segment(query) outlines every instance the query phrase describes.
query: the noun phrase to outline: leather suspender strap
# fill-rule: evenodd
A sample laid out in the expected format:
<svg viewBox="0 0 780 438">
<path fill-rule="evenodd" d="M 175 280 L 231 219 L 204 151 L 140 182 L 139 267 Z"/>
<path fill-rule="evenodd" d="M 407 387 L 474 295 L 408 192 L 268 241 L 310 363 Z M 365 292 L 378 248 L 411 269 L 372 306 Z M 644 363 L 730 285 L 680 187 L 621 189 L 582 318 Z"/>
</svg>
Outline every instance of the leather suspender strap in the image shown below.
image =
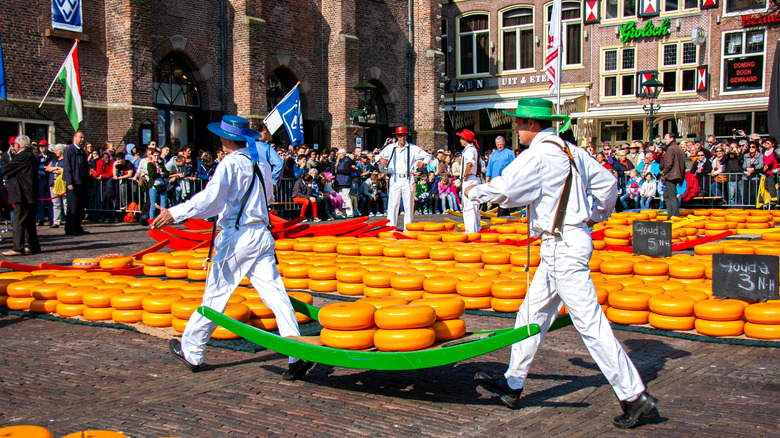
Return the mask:
<svg viewBox="0 0 780 438">
<path fill-rule="evenodd" d="M 254 187 L 256 179 L 259 179 L 263 193 L 264 198 L 266 201 L 266 207 L 267 207 L 267 194 L 265 188 L 264 179 L 259 169 L 255 163 L 252 163 L 253 173 L 252 179 L 249 190 L 245 193 L 242 199 L 239 211 L 235 223 L 235 228 L 239 230 L 239 223 L 244 211 L 250 195 Z M 251 158 L 243 154 L 239 154 L 247 157 L 251 163 Z M 268 209 L 266 208 L 266 212 L 268 215 Z"/>
<path fill-rule="evenodd" d="M 558 205 L 553 223 L 553 228 L 551 232 L 555 237 L 561 237 L 570 194 L 573 176 L 572 173 L 572 169 L 577 167 L 568 146 L 565 142 L 563 146 L 551 141 L 557 146 L 566 154 L 569 160 L 569 170 L 564 185 Z"/>
</svg>

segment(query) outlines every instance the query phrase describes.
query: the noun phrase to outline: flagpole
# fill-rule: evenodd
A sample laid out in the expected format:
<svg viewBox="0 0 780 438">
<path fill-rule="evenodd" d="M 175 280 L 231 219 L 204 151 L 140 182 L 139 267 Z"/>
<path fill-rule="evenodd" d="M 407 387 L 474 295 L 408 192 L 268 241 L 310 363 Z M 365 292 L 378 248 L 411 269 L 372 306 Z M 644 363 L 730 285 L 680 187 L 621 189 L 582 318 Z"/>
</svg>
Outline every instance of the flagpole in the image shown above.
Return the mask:
<svg viewBox="0 0 780 438">
<path fill-rule="evenodd" d="M 557 98 L 557 114 L 560 114 L 561 110 L 561 104 L 560 97 L 562 82 L 562 56 L 564 52 L 564 46 L 562 41 L 563 29 L 562 22 L 559 28 L 559 43 L 558 66 L 558 75 Z M 558 13 L 562 15 L 562 13 L 559 9 Z M 561 124 L 563 122 L 559 122 L 559 129 Z"/>
<path fill-rule="evenodd" d="M 58 80 L 59 74 L 65 66 L 65 64 L 70 57 L 73 52 L 76 48 L 79 41 L 79 39 L 76 39 L 73 46 L 66 57 L 57 73 L 54 78 L 42 100 L 39 105 L 39 109 L 41 108 L 46 98 L 52 89 L 54 84 Z"/>
</svg>

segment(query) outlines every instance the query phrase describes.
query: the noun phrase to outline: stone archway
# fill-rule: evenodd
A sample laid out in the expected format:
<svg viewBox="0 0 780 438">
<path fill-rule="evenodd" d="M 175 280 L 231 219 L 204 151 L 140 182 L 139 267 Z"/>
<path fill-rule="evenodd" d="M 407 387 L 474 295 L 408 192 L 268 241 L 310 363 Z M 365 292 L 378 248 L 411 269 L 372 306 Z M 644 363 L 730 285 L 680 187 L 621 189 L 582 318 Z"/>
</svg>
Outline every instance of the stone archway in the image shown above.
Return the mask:
<svg viewBox="0 0 780 438">
<path fill-rule="evenodd" d="M 152 52 L 152 60 L 154 64 L 153 68 L 156 68 L 158 63 L 162 62 L 171 52 L 176 53 L 181 57 L 184 62 L 188 63 L 194 77 L 201 88 L 200 93 L 203 101 L 202 103 L 204 108 L 212 108 L 216 106 L 219 101 L 217 93 L 216 87 L 209 87 L 208 82 L 215 74 L 210 64 L 204 54 L 184 36 L 179 35 L 175 35 L 160 43 Z"/>
<path fill-rule="evenodd" d="M 306 96 L 305 102 L 306 106 L 302 109 L 305 117 L 316 118 L 316 113 L 317 105 L 315 96 L 308 93 L 313 89 L 305 71 L 299 63 L 288 54 L 284 53 L 280 53 L 271 57 L 266 64 L 266 77 L 270 76 L 273 72 L 280 68 L 287 70 L 301 83 L 299 87 L 299 92 Z"/>
</svg>

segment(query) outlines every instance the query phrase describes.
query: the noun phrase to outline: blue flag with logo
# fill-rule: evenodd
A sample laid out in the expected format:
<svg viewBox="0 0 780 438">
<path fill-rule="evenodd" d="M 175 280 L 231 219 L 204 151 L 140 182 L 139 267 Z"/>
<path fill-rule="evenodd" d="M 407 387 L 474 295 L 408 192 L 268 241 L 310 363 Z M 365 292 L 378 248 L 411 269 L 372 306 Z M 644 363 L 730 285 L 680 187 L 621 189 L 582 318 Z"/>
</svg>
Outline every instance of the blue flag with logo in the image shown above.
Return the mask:
<svg viewBox="0 0 780 438">
<path fill-rule="evenodd" d="M 3 56 L 2 43 L 0 39 L 0 99 L 7 100 L 7 92 L 6 77 L 4 67 Z"/>
<path fill-rule="evenodd" d="M 304 142 L 303 122 L 302 118 L 300 98 L 298 88 L 298 83 L 294 88 L 287 94 L 267 116 L 264 122 L 272 135 L 279 128 L 284 125 L 289 137 L 291 145 L 296 145 Z"/>
<path fill-rule="evenodd" d="M 52 28 L 61 29 L 76 32 L 83 32 L 82 8 L 82 4 L 81 0 L 51 0 L 52 24 Z"/>
</svg>

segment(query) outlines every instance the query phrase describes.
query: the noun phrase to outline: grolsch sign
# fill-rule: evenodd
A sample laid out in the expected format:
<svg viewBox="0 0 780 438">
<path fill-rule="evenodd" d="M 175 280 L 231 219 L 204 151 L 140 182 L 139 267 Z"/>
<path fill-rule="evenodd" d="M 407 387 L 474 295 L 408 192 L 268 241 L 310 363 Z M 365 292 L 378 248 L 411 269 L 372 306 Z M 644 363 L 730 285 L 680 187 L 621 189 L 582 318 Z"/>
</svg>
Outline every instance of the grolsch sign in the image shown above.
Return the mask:
<svg viewBox="0 0 780 438">
<path fill-rule="evenodd" d="M 724 60 L 725 68 L 725 73 L 724 86 L 726 90 L 761 89 L 763 85 L 764 56 L 751 56 L 747 57 L 735 58 Z"/>
</svg>

